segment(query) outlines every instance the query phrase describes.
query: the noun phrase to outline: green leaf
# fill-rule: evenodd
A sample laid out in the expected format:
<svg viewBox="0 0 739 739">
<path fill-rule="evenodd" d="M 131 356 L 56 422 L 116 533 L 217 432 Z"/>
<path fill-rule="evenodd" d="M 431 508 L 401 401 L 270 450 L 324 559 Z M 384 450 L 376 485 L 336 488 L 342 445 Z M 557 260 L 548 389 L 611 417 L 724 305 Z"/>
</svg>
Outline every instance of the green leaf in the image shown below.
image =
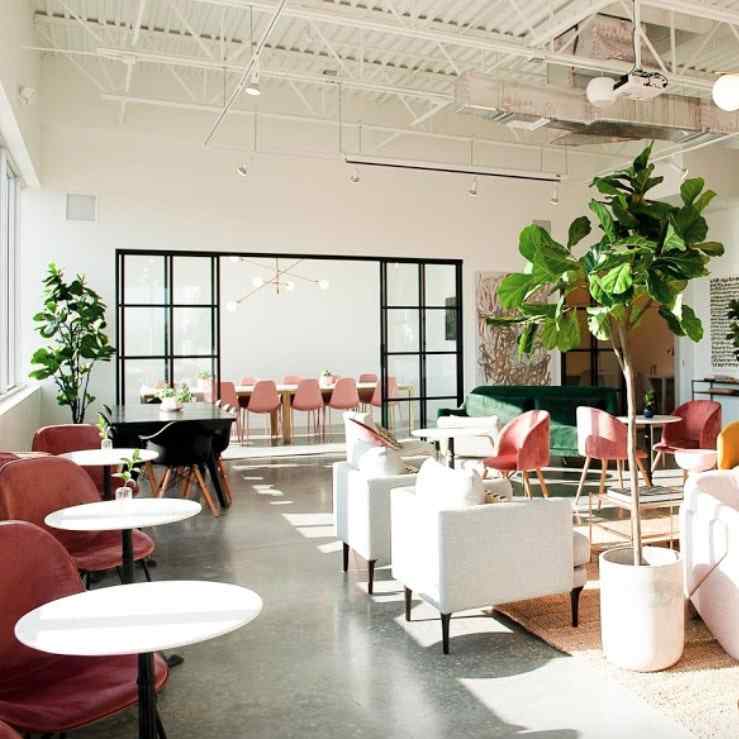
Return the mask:
<svg viewBox="0 0 739 739">
<path fill-rule="evenodd" d="M 685 242 L 675 229 L 671 221 L 668 225 L 663 244 L 663 249 L 667 251 L 673 250 L 684 251 L 686 247 Z"/>
<path fill-rule="evenodd" d="M 554 317 L 556 313 L 557 305 L 553 303 L 525 303 L 520 306 L 520 309 L 525 316 L 534 317 Z"/>
<path fill-rule="evenodd" d="M 688 337 L 695 342 L 701 341 L 703 337 L 703 328 L 700 320 L 689 306 L 683 304 L 680 322 L 681 327 Z"/>
<path fill-rule="evenodd" d="M 638 227 L 639 223 L 638 219 L 629 211 L 624 198 L 614 199 L 614 200 L 611 204 L 612 211 L 618 222 L 627 228 L 633 229 Z"/>
<path fill-rule="evenodd" d="M 602 341 L 606 341 L 610 339 L 610 323 L 609 319 L 610 313 L 610 309 L 606 307 L 589 307 L 586 309 L 588 316 L 588 327 L 591 333 L 597 338 Z"/>
<path fill-rule="evenodd" d="M 670 279 L 658 269 L 650 269 L 647 274 L 647 280 L 646 285 L 649 296 L 659 304 L 671 308 L 674 303 L 677 294 Z"/>
<path fill-rule="evenodd" d="M 697 209 L 691 205 L 687 205 L 674 214 L 674 225 L 684 240 L 686 244 L 693 244 L 703 242 L 708 234 L 708 227 L 706 222 Z"/>
<path fill-rule="evenodd" d="M 611 269 L 605 276 L 600 278 L 600 285 L 602 290 L 613 295 L 620 295 L 624 293 L 632 287 L 633 283 L 631 262 L 629 261 Z"/>
<path fill-rule="evenodd" d="M 716 257 L 722 256 L 725 251 L 722 243 L 711 241 L 695 245 L 694 248 L 709 256 Z"/>
<path fill-rule="evenodd" d="M 544 246 L 558 247 L 564 256 L 568 252 L 560 245 L 555 242 L 544 228 L 535 224 L 531 224 L 522 230 L 519 237 L 519 252 L 530 262 L 534 262 L 536 253 Z"/>
<path fill-rule="evenodd" d="M 707 190 L 700 195 L 700 196 L 693 204 L 693 206 L 698 213 L 702 213 L 705 209 L 710 203 L 716 195 L 715 191 Z"/>
<path fill-rule="evenodd" d="M 568 235 L 568 248 L 572 248 L 584 238 L 588 236 L 591 232 L 591 225 L 589 220 L 586 216 L 582 216 L 575 219 L 570 225 Z"/>
<path fill-rule="evenodd" d="M 685 333 L 677 317 L 668 309 L 660 307 L 659 314 L 666 322 L 671 332 L 678 336 L 685 336 Z"/>
<path fill-rule="evenodd" d="M 518 339 L 518 351 L 520 355 L 530 354 L 533 348 L 534 339 L 538 328 L 538 324 L 530 321 L 524 328 Z"/>
<path fill-rule="evenodd" d="M 590 208 L 595 214 L 605 235 L 608 242 L 613 242 L 616 238 L 614 221 L 610 213 L 604 204 L 596 200 L 592 200 L 589 205 Z"/>
<path fill-rule="evenodd" d="M 618 195 L 622 192 L 615 181 L 609 178 L 601 178 L 597 177 L 592 180 L 591 186 L 595 186 L 601 194 Z"/>
<path fill-rule="evenodd" d="M 505 327 L 523 323 L 529 319 L 525 316 L 521 315 L 516 317 L 508 317 L 488 316 L 485 320 L 488 325 Z"/>
<path fill-rule="evenodd" d="M 692 205 L 695 200 L 704 188 L 704 179 L 699 177 L 697 178 L 687 179 L 681 184 L 680 191 L 683 202 L 687 205 Z"/>
<path fill-rule="evenodd" d="M 532 286 L 536 284 L 530 275 L 518 273 L 513 273 L 506 276 L 499 285 L 497 291 L 497 298 L 502 308 L 509 309 L 519 308 Z"/>
<path fill-rule="evenodd" d="M 542 344 L 546 349 L 551 350 L 569 351 L 577 347 L 580 342 L 580 327 L 574 310 L 572 310 L 562 316 L 559 320 L 551 319 L 546 319 L 542 325 Z"/>
<path fill-rule="evenodd" d="M 633 163 L 633 168 L 637 173 L 646 169 L 651 154 L 654 141 L 652 142 L 636 157 Z"/>
</svg>

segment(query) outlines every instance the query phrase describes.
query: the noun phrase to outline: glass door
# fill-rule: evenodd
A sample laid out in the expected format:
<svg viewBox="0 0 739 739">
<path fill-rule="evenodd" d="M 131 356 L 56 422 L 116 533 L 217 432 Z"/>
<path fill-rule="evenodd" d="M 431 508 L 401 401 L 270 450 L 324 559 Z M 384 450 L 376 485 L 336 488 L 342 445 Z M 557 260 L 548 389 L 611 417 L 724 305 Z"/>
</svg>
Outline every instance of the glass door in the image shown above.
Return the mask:
<svg viewBox="0 0 739 739">
<path fill-rule="evenodd" d="M 462 262 L 458 261 L 380 260 L 381 301 L 381 388 L 383 425 L 395 431 L 423 427 L 434 423 L 439 408 L 461 405 L 463 392 L 462 327 Z"/>
</svg>

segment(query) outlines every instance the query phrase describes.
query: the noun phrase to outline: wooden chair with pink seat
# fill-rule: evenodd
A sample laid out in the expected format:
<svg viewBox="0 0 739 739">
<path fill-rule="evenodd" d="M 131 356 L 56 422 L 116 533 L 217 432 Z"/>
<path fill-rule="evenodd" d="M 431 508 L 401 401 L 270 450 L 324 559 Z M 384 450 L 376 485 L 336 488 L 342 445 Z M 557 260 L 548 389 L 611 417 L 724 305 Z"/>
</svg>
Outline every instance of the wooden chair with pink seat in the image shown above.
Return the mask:
<svg viewBox="0 0 739 739">
<path fill-rule="evenodd" d="M 240 409 L 239 399 L 236 392 L 235 383 L 228 381 L 222 381 L 219 386 L 219 398 L 221 403 L 235 409 Z M 240 410 L 236 415 L 236 429 L 238 442 L 243 444 L 244 428 L 244 423 L 243 412 Z"/>
<path fill-rule="evenodd" d="M 366 411 L 368 406 L 371 402 L 376 388 L 358 388 L 358 392 L 362 409 L 362 411 Z M 358 380 L 358 384 L 371 383 L 378 383 L 378 376 L 374 373 L 360 373 Z"/>
<path fill-rule="evenodd" d="M 496 470 L 506 478 L 517 472 L 521 472 L 525 494 L 530 498 L 531 494 L 529 473 L 534 471 L 539 481 L 543 495 L 548 498 L 549 494 L 541 469 L 550 464 L 550 416 L 547 411 L 531 410 L 512 419 L 501 431 L 496 444 L 496 455 L 484 459 L 485 473 L 490 469 Z"/>
<path fill-rule="evenodd" d="M 356 410 L 360 404 L 360 400 L 355 381 L 351 378 L 346 377 L 337 379 L 335 383 L 325 410 L 328 410 L 329 416 L 328 425 L 324 415 L 324 431 L 330 424 L 330 409 L 343 411 Z"/>
<path fill-rule="evenodd" d="M 281 404 L 281 399 L 280 395 L 277 391 L 276 384 L 270 380 L 260 380 L 255 383 L 246 408 L 246 421 L 245 423 L 247 444 L 249 437 L 249 414 L 265 415 L 267 424 L 269 425 L 272 414 L 278 410 Z"/>
<path fill-rule="evenodd" d="M 654 469 L 664 455 L 671 454 L 678 449 L 716 449 L 718 436 L 721 430 L 721 406 L 718 402 L 709 400 L 691 400 L 678 406 L 672 415 L 679 416 L 682 420 L 676 423 L 666 424 L 663 428 L 661 440 L 653 447 L 657 454 L 654 461 Z"/>
<path fill-rule="evenodd" d="M 317 379 L 304 379 L 299 382 L 297 390 L 292 400 L 292 411 L 306 412 L 308 416 L 306 431 L 309 434 L 312 426 L 314 433 L 320 433 L 321 417 L 324 407 L 324 401 L 319 382 Z"/>
<path fill-rule="evenodd" d="M 581 406 L 577 408 L 577 433 L 579 454 L 586 458 L 584 464 L 575 499 L 575 505 L 577 505 L 584 486 L 589 467 L 593 459 L 601 460 L 601 472 L 599 488 L 599 506 L 605 491 L 605 482 L 609 461 L 614 460 L 617 466 L 620 486 L 623 487 L 623 474 L 625 463 L 628 458 L 628 430 L 626 424 L 605 411 L 596 408 Z M 645 450 L 639 450 L 637 456 L 637 465 L 647 484 L 651 488 L 652 482 L 642 461 L 646 456 Z"/>
<path fill-rule="evenodd" d="M 242 395 L 238 397 L 238 403 L 236 407 L 242 409 L 239 414 L 245 414 L 245 409 L 247 408 L 249 399 L 247 395 Z M 250 387 L 256 384 L 258 378 L 251 376 L 245 376 L 241 378 L 240 383 L 241 386 L 246 386 Z"/>
<path fill-rule="evenodd" d="M 389 423 L 390 428 L 395 428 L 397 421 L 396 414 L 398 403 L 393 401 L 399 397 L 399 388 L 397 378 L 389 375 L 387 384 L 388 386 L 388 401 Z M 382 398 L 381 383 L 377 382 L 370 401 L 371 408 L 381 408 L 382 404 Z"/>
</svg>

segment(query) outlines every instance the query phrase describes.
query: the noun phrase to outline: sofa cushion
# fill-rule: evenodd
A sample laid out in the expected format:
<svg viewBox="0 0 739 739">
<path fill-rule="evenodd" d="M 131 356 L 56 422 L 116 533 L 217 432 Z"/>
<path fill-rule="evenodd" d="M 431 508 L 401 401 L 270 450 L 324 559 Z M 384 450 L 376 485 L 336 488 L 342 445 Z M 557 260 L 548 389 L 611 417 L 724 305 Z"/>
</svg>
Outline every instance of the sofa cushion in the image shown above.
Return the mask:
<svg viewBox="0 0 739 739">
<path fill-rule="evenodd" d="M 396 450 L 384 446 L 380 447 L 375 447 L 364 452 L 358 460 L 358 468 L 367 478 L 380 478 L 400 475 L 405 474 L 406 467 L 400 455 Z"/>
<path fill-rule="evenodd" d="M 590 562 L 591 555 L 591 547 L 587 536 L 582 533 L 577 531 L 573 531 L 573 559 L 575 567 L 583 566 Z"/>
<path fill-rule="evenodd" d="M 416 482 L 416 494 L 421 502 L 439 510 L 465 508 L 485 504 L 486 492 L 483 483 L 478 473 L 474 470 L 452 469 L 432 459 L 428 459 L 424 462 L 419 471 Z"/>
</svg>

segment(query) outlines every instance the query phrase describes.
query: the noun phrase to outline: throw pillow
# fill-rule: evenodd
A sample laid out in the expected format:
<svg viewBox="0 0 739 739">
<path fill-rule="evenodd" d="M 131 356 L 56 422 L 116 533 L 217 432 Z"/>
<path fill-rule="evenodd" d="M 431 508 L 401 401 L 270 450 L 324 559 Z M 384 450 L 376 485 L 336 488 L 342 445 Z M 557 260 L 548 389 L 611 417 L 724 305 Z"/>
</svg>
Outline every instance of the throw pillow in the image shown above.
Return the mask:
<svg viewBox="0 0 739 739">
<path fill-rule="evenodd" d="M 369 478 L 378 478 L 394 476 L 405 474 L 405 466 L 399 454 L 394 450 L 384 446 L 382 447 L 376 447 L 366 451 L 359 459 L 359 470 Z"/>
<path fill-rule="evenodd" d="M 416 495 L 426 504 L 439 510 L 465 508 L 485 503 L 486 493 L 482 480 L 475 470 L 452 469 L 430 458 L 424 462 L 419 471 L 416 482 Z"/>
<path fill-rule="evenodd" d="M 352 467 L 358 468 L 360 457 L 370 449 L 380 446 L 383 446 L 376 436 L 369 431 L 372 422 L 369 414 L 348 412 L 344 414 L 346 451 L 347 461 Z"/>
</svg>

